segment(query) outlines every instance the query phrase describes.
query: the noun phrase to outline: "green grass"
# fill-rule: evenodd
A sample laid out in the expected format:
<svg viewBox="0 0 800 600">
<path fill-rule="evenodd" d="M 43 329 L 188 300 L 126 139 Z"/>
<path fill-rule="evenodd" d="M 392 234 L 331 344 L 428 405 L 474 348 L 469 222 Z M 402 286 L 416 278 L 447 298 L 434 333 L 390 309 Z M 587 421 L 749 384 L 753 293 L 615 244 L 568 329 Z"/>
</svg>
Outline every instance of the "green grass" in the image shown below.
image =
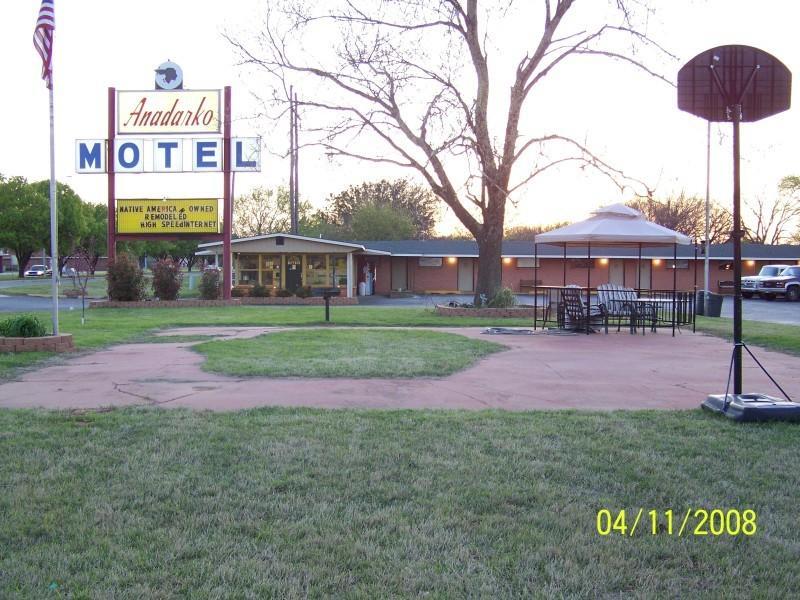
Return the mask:
<svg viewBox="0 0 800 600">
<path fill-rule="evenodd" d="M 142 340 L 150 331 L 175 327 L 206 326 L 314 326 L 325 325 L 324 308 L 312 306 L 236 306 L 231 307 L 148 309 L 87 309 L 85 326 L 80 324 L 80 310 L 61 312 L 60 325 L 61 332 L 73 334 L 77 350 L 90 350 L 114 344 Z M 433 327 L 490 326 L 498 324 L 498 320 L 482 318 L 455 318 L 438 316 L 432 310 L 421 308 L 339 306 L 330 308 L 332 324 L 351 326 L 428 326 Z M 5 371 L 0 369 L 0 380 L 11 377 L 17 372 L 14 367 L 26 367 L 31 365 L 31 360 L 20 353 L 4 357 Z M 505 319 L 501 324 L 511 326 L 530 326 L 530 319 Z M 48 312 L 36 312 L 45 323 L 51 319 Z M 5 313 L 2 317 L 13 316 L 13 313 Z"/>
<path fill-rule="evenodd" d="M 49 296 L 51 283 L 49 278 L 45 279 L 28 278 L 26 285 L 22 285 L 0 289 L 0 293 L 7 295 L 28 295 Z M 88 296 L 92 298 L 107 298 L 107 284 L 105 276 L 90 279 L 87 288 Z M 199 278 L 196 279 L 194 288 L 189 290 L 189 279 L 185 274 L 179 298 L 196 298 L 200 296 L 198 288 Z M 65 291 L 75 289 L 70 278 L 65 277 L 60 280 L 59 295 L 63 297 Z M 149 277 L 145 288 L 148 296 L 152 296 L 152 286 Z"/>
<path fill-rule="evenodd" d="M 698 412 L 526 413 L 431 411 L 329 411 L 277 408 L 225 414 L 135 409 L 85 414 L 0 410 L 0 549 L 0 597 L 236 598 L 538 597 L 607 598 L 792 597 L 800 585 L 797 499 L 800 495 L 800 439 L 795 425 L 737 425 Z M 758 532 L 751 538 L 649 535 L 644 526 L 633 537 L 599 536 L 595 529 L 598 509 L 684 510 L 698 507 L 756 509 Z"/>
<path fill-rule="evenodd" d="M 745 343 L 792 354 L 800 355 L 800 326 L 792 325 L 749 321 L 745 320 L 742 325 L 743 331 L 743 338 Z M 733 340 L 733 320 L 728 318 L 697 317 L 696 330 L 730 340 Z"/>
<path fill-rule="evenodd" d="M 44 352 L 16 353 L 0 352 L 0 382 L 13 376 L 21 369 L 32 367 L 45 362 L 45 361 L 54 357 L 54 353 Z"/>
<path fill-rule="evenodd" d="M 374 329 L 351 329 L 319 330 L 313 329 L 272 333 L 249 339 L 212 341 L 192 347 L 205 356 L 204 370 L 236 376 L 303 377 L 352 377 L 356 378 L 393 377 L 445 376 L 467 368 L 484 356 L 503 350 L 504 346 L 495 343 L 471 339 L 455 334 L 427 331 Z"/>
</svg>

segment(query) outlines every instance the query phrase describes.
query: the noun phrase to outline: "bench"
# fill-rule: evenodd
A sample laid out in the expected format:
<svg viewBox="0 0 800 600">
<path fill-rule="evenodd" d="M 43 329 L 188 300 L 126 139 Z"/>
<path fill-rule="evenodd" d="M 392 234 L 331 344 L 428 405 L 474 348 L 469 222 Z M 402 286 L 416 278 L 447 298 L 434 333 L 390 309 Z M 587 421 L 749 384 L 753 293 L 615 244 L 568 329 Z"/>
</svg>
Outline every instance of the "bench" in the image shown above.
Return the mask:
<svg viewBox="0 0 800 600">
<path fill-rule="evenodd" d="M 542 280 L 536 279 L 538 280 L 529 279 L 524 279 L 519 281 L 519 289 L 520 293 L 529 293 L 533 292 L 536 287 L 542 285 Z"/>
<path fill-rule="evenodd" d="M 733 294 L 734 290 L 734 281 L 718 281 L 718 290 L 720 294 Z"/>
</svg>

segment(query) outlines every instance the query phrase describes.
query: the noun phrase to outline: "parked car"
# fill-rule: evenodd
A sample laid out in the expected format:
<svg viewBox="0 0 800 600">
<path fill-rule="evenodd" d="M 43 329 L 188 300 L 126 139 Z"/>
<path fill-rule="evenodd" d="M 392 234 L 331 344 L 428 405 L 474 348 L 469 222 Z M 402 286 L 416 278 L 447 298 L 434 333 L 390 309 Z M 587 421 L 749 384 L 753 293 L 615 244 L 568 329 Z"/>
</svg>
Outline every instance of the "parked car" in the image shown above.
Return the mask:
<svg viewBox="0 0 800 600">
<path fill-rule="evenodd" d="M 753 276 L 742 277 L 741 283 L 742 291 L 742 296 L 746 298 L 752 298 L 755 294 L 759 293 L 758 288 L 758 284 L 765 278 L 778 276 L 787 268 L 792 266 L 787 264 L 774 264 L 763 266 L 757 275 Z"/>
<path fill-rule="evenodd" d="M 800 266 L 790 266 L 783 270 L 778 277 L 768 277 L 761 280 L 758 285 L 758 292 L 760 296 L 768 300 L 773 300 L 777 297 L 783 296 L 787 301 L 795 301 L 800 300 Z"/>
<path fill-rule="evenodd" d="M 30 269 L 24 272 L 24 277 L 43 277 L 48 275 L 52 275 L 52 270 L 44 265 L 33 265 Z"/>
</svg>

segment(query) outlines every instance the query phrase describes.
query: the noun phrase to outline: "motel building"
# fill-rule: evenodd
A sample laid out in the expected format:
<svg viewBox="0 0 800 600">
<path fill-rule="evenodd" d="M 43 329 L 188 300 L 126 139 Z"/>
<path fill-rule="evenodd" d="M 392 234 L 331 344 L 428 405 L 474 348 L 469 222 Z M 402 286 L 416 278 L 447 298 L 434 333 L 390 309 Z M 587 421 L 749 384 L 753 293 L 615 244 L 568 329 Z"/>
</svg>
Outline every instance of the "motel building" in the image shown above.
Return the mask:
<svg viewBox="0 0 800 600">
<path fill-rule="evenodd" d="M 461 293 L 469 294 L 475 291 L 478 265 L 478 248 L 474 241 L 445 240 L 337 241 L 280 233 L 231 240 L 234 286 L 262 285 L 273 289 L 293 291 L 307 285 L 318 295 L 324 290 L 338 289 L 341 296 Z M 641 248 L 641 259 L 638 248 L 625 247 L 592 247 L 588 261 L 586 248 L 568 246 L 565 259 L 564 248 L 539 244 L 535 255 L 532 241 L 506 241 L 503 245 L 503 285 L 519 293 L 532 293 L 537 286 L 587 285 L 587 272 L 592 288 L 604 283 L 615 283 L 633 288 L 655 290 L 671 290 L 675 268 L 678 290 L 690 291 L 703 288 L 704 258 L 701 246 L 677 246 L 678 258 L 673 260 L 673 247 Z M 754 275 L 766 264 L 800 265 L 800 245 L 774 245 L 742 244 L 743 276 Z M 711 245 L 709 277 L 711 292 L 732 293 L 733 265 L 733 244 Z M 200 244 L 198 255 L 217 265 L 223 264 L 222 242 Z"/>
</svg>

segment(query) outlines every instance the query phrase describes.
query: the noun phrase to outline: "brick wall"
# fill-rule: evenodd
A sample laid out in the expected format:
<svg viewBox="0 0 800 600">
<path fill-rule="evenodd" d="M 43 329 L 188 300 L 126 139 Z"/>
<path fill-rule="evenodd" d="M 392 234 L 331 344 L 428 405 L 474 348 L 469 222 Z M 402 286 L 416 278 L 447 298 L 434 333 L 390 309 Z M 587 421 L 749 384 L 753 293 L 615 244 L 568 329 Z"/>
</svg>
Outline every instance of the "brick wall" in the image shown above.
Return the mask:
<svg viewBox="0 0 800 600">
<path fill-rule="evenodd" d="M 63 334 L 57 336 L 35 337 L 26 338 L 18 337 L 0 337 L 0 353 L 5 352 L 68 352 L 74 350 L 73 338 L 71 334 Z"/>
</svg>

